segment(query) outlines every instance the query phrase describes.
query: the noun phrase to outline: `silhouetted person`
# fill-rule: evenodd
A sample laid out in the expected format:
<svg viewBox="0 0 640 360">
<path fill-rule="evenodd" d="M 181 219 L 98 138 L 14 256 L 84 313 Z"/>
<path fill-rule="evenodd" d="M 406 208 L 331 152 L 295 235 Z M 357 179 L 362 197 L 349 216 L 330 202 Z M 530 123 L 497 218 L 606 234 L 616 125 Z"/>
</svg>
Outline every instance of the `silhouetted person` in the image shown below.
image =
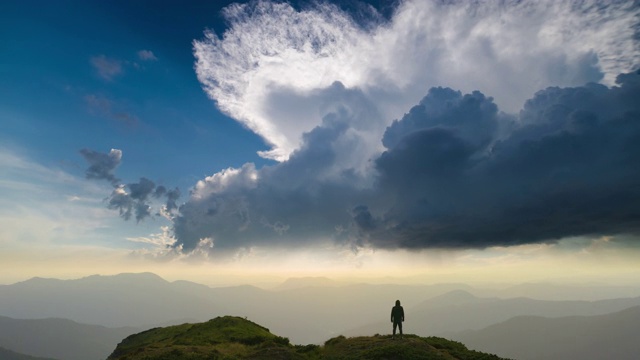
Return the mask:
<svg viewBox="0 0 640 360">
<path fill-rule="evenodd" d="M 402 338 L 403 331 L 402 330 L 402 323 L 404 320 L 404 312 L 403 308 L 400 304 L 400 300 L 396 300 L 395 305 L 392 309 L 391 314 L 391 321 L 393 324 L 393 338 L 395 338 L 396 330 L 396 328 L 400 328 L 399 329 L 400 338 Z"/>
</svg>

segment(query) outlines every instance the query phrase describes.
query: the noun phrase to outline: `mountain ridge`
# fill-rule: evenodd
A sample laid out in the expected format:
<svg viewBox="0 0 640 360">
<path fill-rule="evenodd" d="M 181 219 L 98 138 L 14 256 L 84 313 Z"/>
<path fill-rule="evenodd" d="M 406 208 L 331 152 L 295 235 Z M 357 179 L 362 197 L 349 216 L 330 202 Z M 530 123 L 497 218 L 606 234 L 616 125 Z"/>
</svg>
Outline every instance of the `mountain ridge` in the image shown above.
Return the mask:
<svg viewBox="0 0 640 360">
<path fill-rule="evenodd" d="M 107 360 L 159 360 L 188 359 L 192 360 L 235 359 L 303 360 L 307 359 L 346 360 L 355 360 L 359 359 L 376 360 L 424 359 L 501 360 L 498 356 L 471 350 L 460 343 L 436 337 L 423 338 L 413 335 L 406 335 L 401 339 L 394 339 L 389 335 L 384 336 L 376 335 L 367 337 L 347 338 L 340 336 L 327 340 L 323 346 L 313 345 L 291 345 L 288 338 L 278 336 L 273 334 L 265 327 L 246 319 L 230 316 L 224 316 L 212 319 L 204 323 L 186 324 L 163 328 L 156 328 L 129 336 L 120 342 Z"/>
</svg>

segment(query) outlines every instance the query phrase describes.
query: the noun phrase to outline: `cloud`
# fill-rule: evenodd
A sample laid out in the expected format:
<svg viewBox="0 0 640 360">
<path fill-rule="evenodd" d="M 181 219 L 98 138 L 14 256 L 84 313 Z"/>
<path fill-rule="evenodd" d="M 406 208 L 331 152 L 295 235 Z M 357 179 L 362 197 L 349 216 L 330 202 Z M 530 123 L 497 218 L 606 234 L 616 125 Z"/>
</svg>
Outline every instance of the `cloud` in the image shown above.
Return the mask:
<svg viewBox="0 0 640 360">
<path fill-rule="evenodd" d="M 339 109 L 324 117 L 322 125 L 303 135 L 302 146 L 282 163 L 257 169 L 250 163 L 238 169 L 226 169 L 199 182 L 174 221 L 175 246 L 187 252 L 198 247 L 201 239 L 210 239 L 213 252 L 223 253 L 245 248 L 268 246 L 302 247 L 327 241 L 350 246 L 392 249 L 455 248 L 479 248 L 550 242 L 566 237 L 640 233 L 637 215 L 640 211 L 640 172 L 635 164 L 640 160 L 640 108 L 636 100 L 640 94 L 640 73 L 629 73 L 618 76 L 618 85 L 610 88 L 597 84 L 568 88 L 551 87 L 536 93 L 517 116 L 502 113 L 491 98 L 477 91 L 467 94 L 447 88 L 432 88 L 422 100 L 401 118 L 391 123 L 381 138 L 386 150 L 370 159 L 371 168 L 360 171 L 351 158 L 362 160 L 354 149 L 369 142 L 365 136 L 358 136 L 351 124 L 358 123 L 353 114 Z"/>
<path fill-rule="evenodd" d="M 349 249 L 479 248 L 553 242 L 564 237 L 638 233 L 638 161 L 638 74 L 629 72 L 640 62 L 635 31 L 640 10 L 628 2 L 448 2 L 402 1 L 388 19 L 375 15 L 372 22 L 353 18 L 333 4 L 321 3 L 297 10 L 289 4 L 264 1 L 230 5 L 223 11 L 230 27 L 221 35 L 210 32 L 193 43 L 198 78 L 218 108 L 264 138 L 271 148 L 260 155 L 280 161 L 257 169 L 253 163 L 220 171 L 196 183 L 185 203 L 178 206 L 164 187 L 146 187 L 134 196 L 136 186 L 119 184 L 111 198 L 124 218 L 150 216 L 149 199 L 166 195 L 166 209 L 173 210 L 173 250 L 188 253 L 237 253 L 263 247 L 302 248 L 328 243 Z"/>
<path fill-rule="evenodd" d="M 473 122 L 484 122 L 483 117 L 463 105 L 448 106 L 445 115 L 457 120 L 447 121 L 454 126 L 446 128 L 431 119 L 430 110 L 411 112 L 387 129 L 385 136 L 392 134 L 397 137 L 397 128 L 411 129 L 375 161 L 380 174 L 379 193 L 388 194 L 392 201 L 377 209 L 377 216 L 364 214 L 372 217 L 365 226 L 359 225 L 360 231 L 373 246 L 413 248 L 436 247 L 480 247 L 553 241 L 572 236 L 595 236 L 621 234 L 639 234 L 640 226 L 636 214 L 640 213 L 640 171 L 635 165 L 640 159 L 640 105 L 634 99 L 640 96 L 640 73 L 635 72 L 618 76 L 618 86 L 610 88 L 596 84 L 573 88 L 546 88 L 525 103 L 512 131 L 502 138 L 479 147 L 465 136 L 467 128 L 478 125 L 459 121 L 473 114 Z M 428 103 L 434 89 L 420 104 Z"/>
<path fill-rule="evenodd" d="M 346 244 L 350 241 L 348 229 L 352 226 L 350 210 L 365 198 L 374 181 L 372 164 L 369 151 L 371 139 L 366 122 L 361 126 L 357 125 L 366 119 L 379 117 L 373 104 L 365 102 L 360 91 L 345 89 L 342 84 L 336 83 L 318 94 L 333 112 L 324 117 L 322 124 L 304 135 L 301 148 L 292 153 L 288 160 L 279 164 L 256 169 L 254 164 L 249 163 L 238 169 L 230 168 L 199 181 L 193 189 L 189 200 L 179 208 L 179 216 L 174 219 L 174 230 L 178 245 L 186 252 L 197 247 L 202 238 L 211 238 L 213 245 L 213 251 L 222 253 L 255 246 L 266 245 L 293 247 L 301 247 L 313 244 L 317 241 L 332 242 L 336 239 Z"/>
<path fill-rule="evenodd" d="M 640 61 L 636 37 L 638 9 L 633 2 L 615 1 L 604 4 L 595 1 L 477 2 L 444 2 L 409 0 L 400 3 L 391 17 L 385 21 L 379 16 L 371 16 L 373 22 L 354 21 L 350 15 L 331 4 L 323 3 L 297 10 L 289 4 L 260 1 L 227 7 L 223 13 L 230 26 L 222 35 L 205 32 L 204 39 L 193 41 L 197 75 L 205 90 L 221 110 L 264 138 L 272 147 L 261 156 L 284 161 L 303 144 L 302 135 L 321 125 L 325 114 L 322 99 L 309 95 L 339 82 L 349 89 L 360 89 L 378 108 L 384 122 L 399 117 L 431 87 L 444 86 L 467 92 L 478 90 L 493 96 L 497 105 L 507 112 L 518 111 L 521 104 L 537 90 L 550 86 L 578 86 L 591 81 L 612 85 L 617 74 L 629 71 Z M 293 109 L 284 111 L 279 105 L 286 104 Z M 378 138 L 385 129 L 382 125 Z"/>
<path fill-rule="evenodd" d="M 116 120 L 120 123 L 130 127 L 136 126 L 139 122 L 138 117 L 127 111 L 122 110 L 120 106 L 108 98 L 100 95 L 88 94 L 83 98 L 89 109 L 90 113 Z"/>
<path fill-rule="evenodd" d="M 80 152 L 90 165 L 86 172 L 87 179 L 107 180 L 113 185 L 114 189 L 106 200 L 108 209 L 118 210 L 120 216 L 125 220 L 129 220 L 134 214 L 137 222 L 141 221 L 153 215 L 163 216 L 169 219 L 173 217 L 174 211 L 178 209 L 177 202 L 181 194 L 178 188 L 168 190 L 162 185 L 158 186 L 150 179 L 143 177 L 136 183 L 122 184 L 120 179 L 116 178 L 114 172 L 121 162 L 122 156 L 122 151 L 114 148 L 107 154 L 83 148 Z M 166 198 L 166 203 L 157 210 L 156 214 L 152 214 L 153 199 Z"/>
<path fill-rule="evenodd" d="M 141 50 L 137 52 L 138 58 L 143 61 L 155 61 L 159 60 L 157 58 L 152 51 L 148 50 Z"/>
<path fill-rule="evenodd" d="M 122 156 L 122 151 L 118 149 L 112 149 L 107 154 L 98 152 L 88 149 L 81 149 L 80 153 L 90 165 L 85 174 L 88 179 L 106 180 L 110 182 L 115 186 L 120 180 L 114 176 L 114 171 L 120 164 Z"/>
<path fill-rule="evenodd" d="M 152 195 L 156 198 L 166 197 L 165 210 L 170 213 L 177 209 L 178 209 L 177 201 L 181 195 L 179 188 L 176 188 L 167 190 L 164 186 L 161 185 L 157 187 Z"/>
<path fill-rule="evenodd" d="M 99 55 L 97 56 L 91 57 L 90 62 L 97 72 L 100 77 L 107 81 L 112 81 L 115 77 L 123 72 L 122 62 L 116 59 L 109 58 L 104 55 Z"/>
</svg>

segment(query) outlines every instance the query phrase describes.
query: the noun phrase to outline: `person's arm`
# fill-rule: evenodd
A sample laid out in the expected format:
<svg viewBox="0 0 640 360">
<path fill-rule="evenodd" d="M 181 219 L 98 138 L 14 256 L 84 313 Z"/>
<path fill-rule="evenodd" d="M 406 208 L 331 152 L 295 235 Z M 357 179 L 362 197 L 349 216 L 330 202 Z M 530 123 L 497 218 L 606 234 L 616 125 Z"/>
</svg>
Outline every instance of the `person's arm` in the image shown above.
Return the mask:
<svg viewBox="0 0 640 360">
<path fill-rule="evenodd" d="M 400 308 L 401 312 L 401 319 L 403 323 L 404 321 L 404 311 L 402 307 Z"/>
<path fill-rule="evenodd" d="M 392 307 L 391 314 L 391 322 L 393 322 L 394 318 L 394 310 Z"/>
</svg>

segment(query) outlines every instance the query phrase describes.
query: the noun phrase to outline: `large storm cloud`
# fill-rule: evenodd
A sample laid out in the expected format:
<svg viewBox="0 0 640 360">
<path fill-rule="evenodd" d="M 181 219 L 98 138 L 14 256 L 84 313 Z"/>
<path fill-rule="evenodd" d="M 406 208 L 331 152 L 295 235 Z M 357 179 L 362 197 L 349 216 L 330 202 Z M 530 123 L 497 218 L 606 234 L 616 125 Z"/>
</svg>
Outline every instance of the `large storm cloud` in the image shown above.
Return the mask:
<svg viewBox="0 0 640 360">
<path fill-rule="evenodd" d="M 538 92 L 524 104 L 523 110 L 516 116 L 501 113 L 492 98 L 477 92 L 466 94 L 447 88 L 432 88 L 419 104 L 389 126 L 381 140 L 387 150 L 370 159 L 371 168 L 360 173 L 344 159 L 354 155 L 348 148 L 356 148 L 366 141 L 350 133 L 350 120 L 343 112 L 327 115 L 322 125 L 305 134 L 302 147 L 293 153 L 288 161 L 257 170 L 251 163 L 239 169 L 229 169 L 199 182 L 188 202 L 181 207 L 175 226 L 176 243 L 187 251 L 195 248 L 203 237 L 211 239 L 218 250 L 270 245 L 303 246 L 313 242 L 330 240 L 380 248 L 465 248 L 555 241 L 564 237 L 585 235 L 640 234 L 640 125 L 640 73 L 619 75 L 617 86 L 611 87 L 592 83 L 581 87 L 565 88 L 552 87 Z"/>
<path fill-rule="evenodd" d="M 111 199 L 124 217 L 149 217 L 148 198 L 166 195 L 173 222 L 174 247 L 188 253 L 203 246 L 221 254 L 253 247 L 303 247 L 325 242 L 386 249 L 470 248 L 556 241 L 568 236 L 640 234 L 640 105 L 640 75 L 636 72 L 640 59 L 637 19 L 640 10 L 633 2 L 557 1 L 446 2 L 406 0 L 387 18 L 380 16 L 355 20 L 336 5 L 322 3 L 298 10 L 290 4 L 260 0 L 224 9 L 229 28 L 221 35 L 206 31 L 204 38 L 194 41 L 195 69 L 203 88 L 219 109 L 262 137 L 270 148 L 259 154 L 279 162 L 258 168 L 252 163 L 222 170 L 197 182 L 186 201 L 177 208 L 178 192 L 169 193 L 146 182 L 117 186 Z M 112 167 L 94 176 L 106 178 L 116 185 Z"/>
</svg>

